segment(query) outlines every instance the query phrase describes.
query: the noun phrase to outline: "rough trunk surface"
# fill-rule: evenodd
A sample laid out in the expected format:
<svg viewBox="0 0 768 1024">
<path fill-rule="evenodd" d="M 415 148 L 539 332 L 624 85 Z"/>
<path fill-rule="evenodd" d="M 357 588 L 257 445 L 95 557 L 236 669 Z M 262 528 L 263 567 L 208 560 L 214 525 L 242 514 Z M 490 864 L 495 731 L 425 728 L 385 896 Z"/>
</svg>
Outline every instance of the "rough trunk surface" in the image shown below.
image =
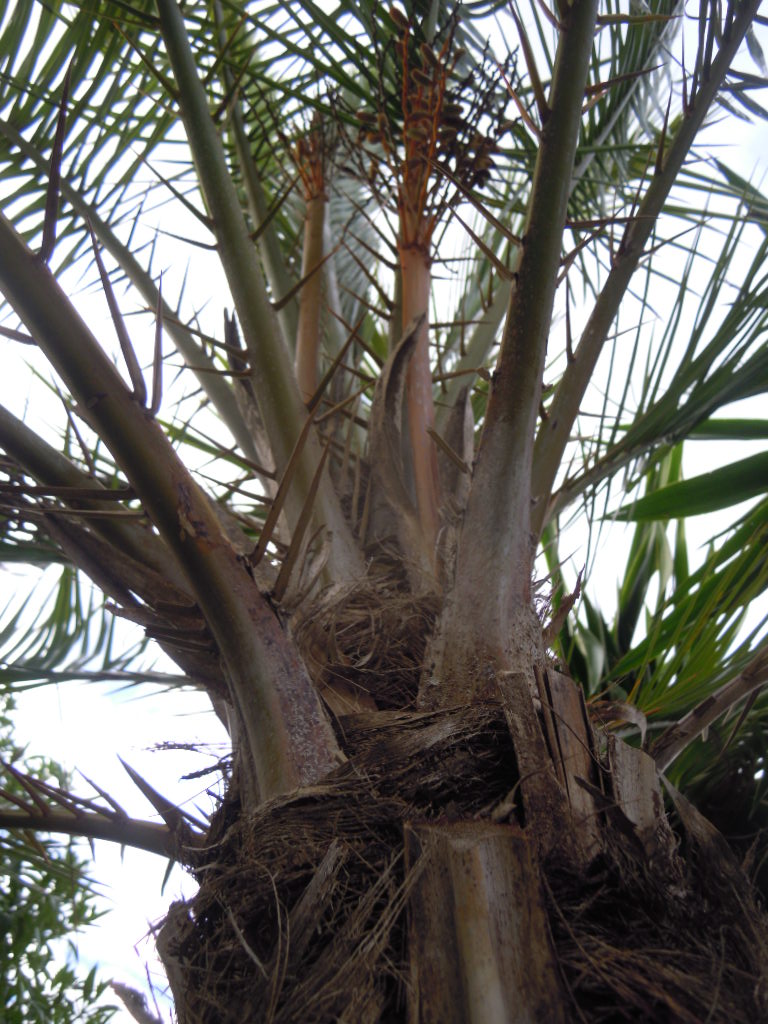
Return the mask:
<svg viewBox="0 0 768 1024">
<path fill-rule="evenodd" d="M 569 678 L 551 669 L 496 674 L 494 692 L 465 705 L 422 711 L 415 706 L 426 636 L 438 610 L 430 600 L 413 598 L 391 581 L 390 600 L 376 605 L 369 590 L 351 588 L 295 626 L 300 647 L 324 656 L 306 659 L 318 684 L 341 683 L 368 695 L 335 716 L 336 733 L 347 760 L 317 785 L 248 809 L 241 802 L 235 772 L 204 847 L 190 858 L 200 891 L 189 903 L 174 905 L 157 938 L 182 1024 L 361 1022 L 641 1021 L 757 1021 L 768 1015 L 768 930 L 744 877 L 721 837 L 676 794 L 679 835 L 668 822 L 653 761 L 644 752 L 593 730 L 581 691 Z"/>
</svg>

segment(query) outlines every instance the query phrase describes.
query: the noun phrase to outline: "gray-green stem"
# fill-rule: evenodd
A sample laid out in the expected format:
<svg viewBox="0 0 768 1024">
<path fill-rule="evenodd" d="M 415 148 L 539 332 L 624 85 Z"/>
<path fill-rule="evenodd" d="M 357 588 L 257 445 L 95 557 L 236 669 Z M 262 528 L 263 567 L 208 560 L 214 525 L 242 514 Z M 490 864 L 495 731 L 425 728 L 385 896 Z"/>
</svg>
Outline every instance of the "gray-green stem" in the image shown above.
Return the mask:
<svg viewBox="0 0 768 1024">
<path fill-rule="evenodd" d="M 267 295 L 256 252 L 249 235 L 233 181 L 229 173 L 221 141 L 209 109 L 207 95 L 200 80 L 181 12 L 175 0 L 156 0 L 162 32 L 179 91 L 180 108 L 197 173 L 218 242 L 219 254 L 238 314 L 252 369 L 252 381 L 262 419 L 271 444 L 278 476 L 286 468 L 306 415 L 292 370 L 290 356 Z M 329 478 L 325 473 L 317 494 L 313 518 L 316 528 L 325 528 L 329 541 L 329 571 L 338 579 L 362 574 L 362 557 L 347 525 Z M 289 523 L 294 526 L 300 516 L 320 458 L 319 444 L 313 435 L 304 447 L 286 505 Z"/>
<path fill-rule="evenodd" d="M 532 611 L 530 588 L 534 549 L 530 521 L 532 451 L 541 393 L 541 384 L 561 256 L 562 241 L 576 149 L 581 126 L 583 96 L 591 58 L 597 12 L 597 0 L 577 0 L 567 12 L 560 36 L 549 102 L 550 112 L 542 128 L 540 146 L 527 210 L 522 249 L 501 346 L 458 549 L 455 587 L 449 595 L 433 651 L 432 682 L 438 686 L 437 701 L 446 704 L 469 696 L 484 686 L 482 672 L 512 668 L 527 672 L 540 654 L 540 633 Z"/>
<path fill-rule="evenodd" d="M 137 402 L 46 266 L 32 253 L 4 216 L 0 215 L 0 288 L 117 461 L 180 566 L 212 632 L 225 663 L 232 700 L 243 723 L 260 796 L 264 798 L 317 778 L 334 766 L 339 753 L 329 725 L 307 673 L 273 613 L 223 533 L 209 500 L 199 489 L 155 421 Z"/>
</svg>

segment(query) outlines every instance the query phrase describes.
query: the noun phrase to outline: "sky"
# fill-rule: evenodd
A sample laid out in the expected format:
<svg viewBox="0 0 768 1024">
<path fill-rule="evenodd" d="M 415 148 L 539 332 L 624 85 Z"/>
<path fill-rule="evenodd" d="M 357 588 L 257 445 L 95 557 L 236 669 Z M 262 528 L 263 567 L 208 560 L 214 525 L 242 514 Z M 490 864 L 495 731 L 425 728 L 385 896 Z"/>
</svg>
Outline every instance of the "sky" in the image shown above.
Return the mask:
<svg viewBox="0 0 768 1024">
<path fill-rule="evenodd" d="M 94 780 L 132 816 L 156 821 L 159 817 L 137 789 L 118 760 L 118 755 L 159 791 L 199 816 L 215 806 L 205 787 L 215 787 L 218 775 L 181 783 L 182 775 L 208 768 L 228 753 L 227 736 L 203 695 L 188 691 L 168 694 L 146 687 L 140 695 L 130 691 L 118 692 L 112 684 L 65 683 L 28 692 L 21 699 L 14 717 L 16 742 L 28 745 L 29 754 L 42 753 L 75 770 L 72 791 L 85 796 L 96 796 L 82 775 Z M 161 997 L 166 982 L 155 958 L 153 943 L 146 935 L 161 920 L 172 900 L 192 895 L 196 887 L 190 876 L 176 866 L 162 889 L 168 861 L 152 854 L 96 839 L 94 861 L 90 869 L 108 915 L 88 929 L 84 929 L 77 939 L 81 960 L 86 967 L 98 962 L 100 977 L 115 980 L 146 992 L 154 985 L 166 1020 L 169 1006 Z M 153 749 L 160 742 L 201 745 L 201 752 Z M 114 1019 L 122 1024 L 133 1019 L 123 1009 Z M 87 860 L 90 852 L 85 844 L 81 855 Z"/>
</svg>

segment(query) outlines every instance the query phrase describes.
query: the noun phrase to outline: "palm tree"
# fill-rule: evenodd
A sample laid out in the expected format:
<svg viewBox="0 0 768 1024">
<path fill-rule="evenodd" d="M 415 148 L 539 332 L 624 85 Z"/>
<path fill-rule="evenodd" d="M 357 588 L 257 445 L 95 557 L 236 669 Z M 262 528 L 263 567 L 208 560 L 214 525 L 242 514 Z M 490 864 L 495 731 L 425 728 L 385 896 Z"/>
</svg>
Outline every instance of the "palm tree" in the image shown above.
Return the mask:
<svg viewBox="0 0 768 1024">
<path fill-rule="evenodd" d="M 765 453 L 684 479 L 682 454 L 711 439 L 764 440 L 767 426 L 747 400 L 768 387 L 765 199 L 713 149 L 740 119 L 762 118 L 758 0 L 700 5 L 698 16 L 670 0 L 621 7 L 589 0 L 548 4 L 346 3 L 141 0 L 38 4 L 25 0 L 2 23 L 0 286 L 8 304 L 7 343 L 32 343 L 54 371 L 62 397 L 61 443 L 50 443 L 8 410 L 0 410 L 6 557 L 86 573 L 107 600 L 87 617 L 65 600 L 43 623 L 57 644 L 14 648 L 15 679 L 56 679 L 114 613 L 138 623 L 181 670 L 174 683 L 204 690 L 232 738 L 221 806 L 202 825 L 132 772 L 163 824 L 128 819 L 102 790 L 94 800 L 26 779 L 27 798 L 2 807 L 0 827 L 70 832 L 139 846 L 186 864 L 201 886 L 193 901 L 173 904 L 157 940 L 180 1021 L 763 1020 L 766 925 L 734 852 L 695 806 L 738 784 L 743 811 L 729 827 L 758 829 L 763 796 L 761 735 L 768 650 L 759 609 L 768 581 Z M 112 360 L 60 283 L 79 268 L 106 295 L 120 346 Z M 627 553 L 614 615 L 592 553 L 619 527 Z M 728 509 L 727 526 L 693 566 L 685 536 L 687 518 Z M 189 297 L 178 275 L 179 238 L 204 269 Z M 118 668 L 152 678 L 126 656 Z"/>
</svg>

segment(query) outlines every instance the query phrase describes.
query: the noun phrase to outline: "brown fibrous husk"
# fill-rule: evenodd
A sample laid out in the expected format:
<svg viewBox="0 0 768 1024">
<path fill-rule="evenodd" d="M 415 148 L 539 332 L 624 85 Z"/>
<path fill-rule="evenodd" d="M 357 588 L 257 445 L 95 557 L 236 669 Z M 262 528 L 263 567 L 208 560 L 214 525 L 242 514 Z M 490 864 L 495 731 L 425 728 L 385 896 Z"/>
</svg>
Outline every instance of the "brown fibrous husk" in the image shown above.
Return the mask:
<svg viewBox="0 0 768 1024">
<path fill-rule="evenodd" d="M 348 761 L 319 785 L 270 802 L 250 816 L 242 815 L 235 783 L 213 819 L 206 848 L 195 855 L 192 870 L 201 888 L 193 900 L 172 907 L 161 942 L 181 1024 L 238 1024 L 262 1020 L 284 1024 L 406 1022 L 408 984 L 407 907 L 418 868 L 404 869 L 403 828 L 410 821 L 486 820 L 502 805 L 519 828 L 516 759 L 502 710 L 494 701 L 428 713 L 414 708 L 425 638 L 437 612 L 433 601 L 410 597 L 394 578 L 387 594 L 376 584 L 326 594 L 293 627 L 316 680 L 339 680 L 373 695 L 381 710 L 338 717 L 335 724 Z M 586 872 L 551 857 L 541 865 L 553 944 L 572 1020 L 590 1022 L 753 1022 L 768 1019 L 768 926 L 743 876 L 692 840 L 650 861 L 619 834 L 612 834 Z"/>
<path fill-rule="evenodd" d="M 439 605 L 435 594 L 414 595 L 407 586 L 404 574 L 379 562 L 375 564 L 364 581 L 329 588 L 314 602 L 300 609 L 295 618 L 292 628 L 310 674 L 319 689 L 337 684 L 372 698 L 380 709 L 412 707 L 416 700 L 427 638 L 432 631 Z"/>
</svg>

